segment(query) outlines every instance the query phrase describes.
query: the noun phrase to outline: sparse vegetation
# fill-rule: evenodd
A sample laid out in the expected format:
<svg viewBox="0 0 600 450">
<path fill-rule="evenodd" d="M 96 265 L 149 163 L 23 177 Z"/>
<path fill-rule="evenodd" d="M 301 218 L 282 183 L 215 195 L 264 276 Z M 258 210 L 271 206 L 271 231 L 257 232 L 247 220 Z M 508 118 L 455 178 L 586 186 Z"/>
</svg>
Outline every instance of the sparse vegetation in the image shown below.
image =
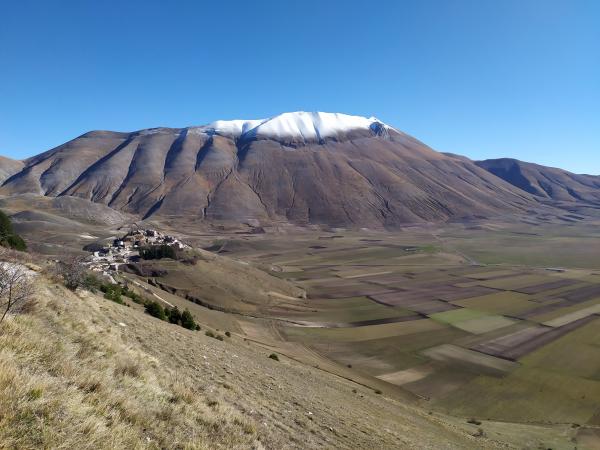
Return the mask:
<svg viewBox="0 0 600 450">
<path fill-rule="evenodd" d="M 193 317 L 191 313 L 186 309 L 181 315 L 180 325 L 185 328 L 186 328 L 190 330 L 195 330 L 196 328 L 196 324 Z"/>
<path fill-rule="evenodd" d="M 177 259 L 176 251 L 174 247 L 164 244 L 160 245 L 150 246 L 140 249 L 139 253 L 141 258 L 147 260 L 163 259 L 164 258 Z"/>
<path fill-rule="evenodd" d="M 27 271 L 23 266 L 15 263 L 2 262 L 0 265 L 0 323 L 4 320 L 9 313 L 17 311 L 24 306 L 27 302 L 31 300 L 33 295 L 33 283 L 31 271 Z"/>
<path fill-rule="evenodd" d="M 0 245 L 6 247 L 16 250 L 23 251 L 27 250 L 27 246 L 25 242 L 22 237 L 15 233 L 13 229 L 11 221 L 7 214 L 0 210 Z"/>
<path fill-rule="evenodd" d="M 56 269 L 58 274 L 62 279 L 65 286 L 74 292 L 79 287 L 83 287 L 89 280 L 86 267 L 84 264 L 84 257 L 75 255 L 77 256 L 68 256 L 61 259 L 57 264 Z"/>
<path fill-rule="evenodd" d="M 158 302 L 154 301 L 148 301 L 145 305 L 145 312 L 153 317 L 157 318 L 161 320 L 166 321 L 167 317 L 165 310 Z"/>
</svg>

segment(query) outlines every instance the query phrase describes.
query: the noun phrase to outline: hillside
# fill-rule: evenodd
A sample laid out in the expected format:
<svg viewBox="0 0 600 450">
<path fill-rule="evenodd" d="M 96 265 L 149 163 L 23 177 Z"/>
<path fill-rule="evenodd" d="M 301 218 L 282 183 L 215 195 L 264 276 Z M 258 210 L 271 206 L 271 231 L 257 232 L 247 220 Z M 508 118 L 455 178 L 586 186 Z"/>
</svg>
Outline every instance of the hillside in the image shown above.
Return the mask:
<svg viewBox="0 0 600 450">
<path fill-rule="evenodd" d="M 493 439 L 511 429 L 501 425 L 489 424 L 490 438 L 471 436 L 477 427 L 425 412 L 379 395 L 367 388 L 282 357 L 280 362 L 267 358 L 269 351 L 243 340 L 235 334 L 224 342 L 152 318 L 142 313 L 83 291 L 74 294 L 38 274 L 37 306 L 25 315 L 10 317 L 0 328 L 0 439 L 5 447 L 31 448 L 49 447 L 92 448 L 330 448 L 493 448 L 501 444 Z M 544 430 L 532 427 L 532 445 Z"/>
<path fill-rule="evenodd" d="M 562 169 L 549 167 L 507 158 L 478 161 L 476 164 L 517 187 L 537 197 L 556 201 L 581 202 L 596 204 L 600 204 L 600 176 L 574 174 Z"/>
<path fill-rule="evenodd" d="M 4 182 L 8 178 L 23 169 L 24 165 L 23 161 L 14 160 L 0 155 L 0 182 Z"/>
<path fill-rule="evenodd" d="M 500 179 L 466 159 L 461 160 L 436 152 L 417 140 L 375 119 L 340 114 L 295 112 L 257 121 L 219 121 L 205 126 L 176 129 L 158 128 L 128 133 L 101 131 L 87 133 L 54 149 L 26 160 L 24 168 L 5 181 L 0 189 L 0 195 L 31 194 L 52 197 L 78 197 L 141 217 L 191 217 L 210 222 L 228 222 L 316 224 L 358 227 L 395 227 L 408 223 L 452 220 L 522 213 L 538 206 L 529 194 Z"/>
</svg>

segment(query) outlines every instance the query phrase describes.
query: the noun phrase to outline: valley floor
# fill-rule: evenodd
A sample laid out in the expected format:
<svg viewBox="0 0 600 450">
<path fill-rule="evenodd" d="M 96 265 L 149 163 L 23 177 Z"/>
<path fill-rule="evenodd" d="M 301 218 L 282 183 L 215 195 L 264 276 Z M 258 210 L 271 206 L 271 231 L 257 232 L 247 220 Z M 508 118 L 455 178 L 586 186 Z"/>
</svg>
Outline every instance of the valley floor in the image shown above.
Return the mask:
<svg viewBox="0 0 600 450">
<path fill-rule="evenodd" d="M 207 252 L 192 266 L 169 260 L 156 263 L 157 275 L 150 277 L 122 274 L 141 295 L 191 311 L 203 330 L 193 332 L 147 316 L 138 304 L 119 305 L 87 291 L 71 292 L 40 273 L 36 308 L 27 314 L 12 317 L 0 325 L 0 446 L 10 448 L 432 448 L 594 449 L 600 445 L 598 335 L 600 292 L 597 227 L 585 224 L 564 228 L 491 225 L 404 230 L 396 234 L 371 232 L 318 232 L 280 234 L 208 233 L 181 237 L 199 247 L 208 247 L 225 258 Z M 218 335 L 232 334 L 221 341 L 205 335 L 206 330 Z M 190 301 L 198 296 L 214 310 Z M 280 362 L 268 357 L 277 352 Z M 308 299 L 297 293 L 306 290 Z"/>
</svg>

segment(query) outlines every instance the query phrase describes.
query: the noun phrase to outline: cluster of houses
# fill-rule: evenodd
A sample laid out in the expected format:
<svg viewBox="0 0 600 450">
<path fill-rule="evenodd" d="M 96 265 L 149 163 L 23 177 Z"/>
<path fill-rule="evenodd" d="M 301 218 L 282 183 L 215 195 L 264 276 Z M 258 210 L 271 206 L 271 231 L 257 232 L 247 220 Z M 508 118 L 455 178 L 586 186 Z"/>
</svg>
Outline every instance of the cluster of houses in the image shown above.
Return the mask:
<svg viewBox="0 0 600 450">
<path fill-rule="evenodd" d="M 180 250 L 191 247 L 172 236 L 167 235 L 153 229 L 147 229 L 143 230 L 137 229 L 129 232 L 123 237 L 114 239 L 112 243 L 101 248 L 93 253 L 89 260 L 89 266 L 91 270 L 103 272 L 118 271 L 120 265 L 139 261 L 140 257 L 140 249 L 151 246 L 162 245 L 168 245 Z"/>
</svg>

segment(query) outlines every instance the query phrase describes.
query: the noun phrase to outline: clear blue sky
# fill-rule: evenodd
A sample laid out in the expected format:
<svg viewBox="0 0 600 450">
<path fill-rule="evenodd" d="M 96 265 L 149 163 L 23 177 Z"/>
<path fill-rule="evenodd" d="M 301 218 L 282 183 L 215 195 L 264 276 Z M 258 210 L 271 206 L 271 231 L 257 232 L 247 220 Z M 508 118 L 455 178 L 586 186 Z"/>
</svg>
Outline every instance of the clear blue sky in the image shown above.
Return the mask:
<svg viewBox="0 0 600 450">
<path fill-rule="evenodd" d="M 207 123 L 217 119 L 260 118 L 295 110 L 340 112 L 376 116 L 441 151 L 460 153 L 475 159 L 508 156 L 600 175 L 600 1 L 559 0 L 442 0 L 382 1 L 321 0 L 225 1 L 37 1 L 19 0 L 0 3 L 0 153 L 17 158 L 34 155 L 92 129 L 133 130 L 157 126 L 179 127 Z"/>
</svg>

